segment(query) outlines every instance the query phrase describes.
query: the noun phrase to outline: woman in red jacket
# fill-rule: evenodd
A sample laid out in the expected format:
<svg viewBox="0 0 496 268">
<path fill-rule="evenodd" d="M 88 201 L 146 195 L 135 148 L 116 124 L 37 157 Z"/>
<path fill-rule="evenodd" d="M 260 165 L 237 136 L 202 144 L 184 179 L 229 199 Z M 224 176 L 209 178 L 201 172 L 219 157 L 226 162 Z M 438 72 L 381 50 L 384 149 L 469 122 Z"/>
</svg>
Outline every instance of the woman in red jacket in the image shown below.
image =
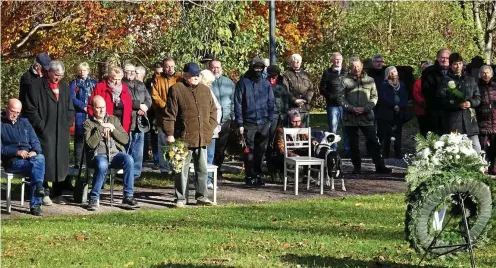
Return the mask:
<svg viewBox="0 0 496 268">
<path fill-rule="evenodd" d="M 94 96 L 99 95 L 103 97 L 106 103 L 106 108 L 107 114 L 113 115 L 120 118 L 123 127 L 128 133 L 131 125 L 132 101 L 128 87 L 122 82 L 123 72 L 121 68 L 115 66 L 109 68 L 107 79 L 97 84 L 90 97 L 87 108 L 89 117 L 93 117 L 92 101 Z"/>
<path fill-rule="evenodd" d="M 414 111 L 418 121 L 419 129 L 420 134 L 425 137 L 427 133 L 428 127 L 428 118 L 426 118 L 425 113 L 425 101 L 422 93 L 421 82 L 421 78 L 419 77 L 415 82 L 413 87 Z M 421 72 L 426 68 L 432 65 L 432 63 L 428 61 L 425 62 L 421 64 Z"/>
</svg>

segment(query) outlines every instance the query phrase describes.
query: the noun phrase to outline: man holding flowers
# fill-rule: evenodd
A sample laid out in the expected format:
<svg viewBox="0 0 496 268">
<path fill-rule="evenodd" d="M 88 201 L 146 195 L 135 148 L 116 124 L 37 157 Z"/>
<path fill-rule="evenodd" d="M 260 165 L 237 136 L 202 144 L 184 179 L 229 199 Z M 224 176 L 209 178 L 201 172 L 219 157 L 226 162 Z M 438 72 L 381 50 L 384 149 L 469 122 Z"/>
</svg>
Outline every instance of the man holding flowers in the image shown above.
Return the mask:
<svg viewBox="0 0 496 268">
<path fill-rule="evenodd" d="M 479 129 L 478 124 L 474 108 L 478 107 L 481 101 L 481 96 L 476 82 L 473 77 L 467 76 L 463 73 L 463 61 L 462 56 L 458 53 L 454 53 L 449 56 L 449 61 L 450 67 L 447 76 L 443 78 L 442 88 L 438 90 L 438 95 L 442 101 L 442 110 L 444 110 L 444 126 L 443 133 L 448 134 L 452 132 L 456 132 L 462 134 L 466 134 L 472 142 L 474 148 L 478 153 L 482 150 L 478 139 Z"/>
<path fill-rule="evenodd" d="M 169 145 L 177 143 L 176 138 L 184 139 L 187 145 L 189 151 L 184 160 L 179 162 L 183 164 L 180 173 L 176 173 L 175 186 L 176 207 L 181 208 L 185 206 L 186 202 L 187 187 L 189 171 L 189 163 L 193 160 L 195 172 L 198 178 L 198 180 L 195 186 L 196 191 L 195 196 L 198 205 L 210 206 L 217 205 L 207 198 L 207 147 L 212 143 L 212 133 L 217 125 L 217 121 L 216 117 L 217 111 L 210 89 L 206 86 L 200 83 L 201 78 L 200 69 L 196 63 L 190 62 L 184 66 L 184 81 L 178 82 L 169 89 L 165 113 L 163 120 L 163 130 L 167 138 L 167 142 Z M 179 171 L 178 166 L 173 169 Z"/>
</svg>

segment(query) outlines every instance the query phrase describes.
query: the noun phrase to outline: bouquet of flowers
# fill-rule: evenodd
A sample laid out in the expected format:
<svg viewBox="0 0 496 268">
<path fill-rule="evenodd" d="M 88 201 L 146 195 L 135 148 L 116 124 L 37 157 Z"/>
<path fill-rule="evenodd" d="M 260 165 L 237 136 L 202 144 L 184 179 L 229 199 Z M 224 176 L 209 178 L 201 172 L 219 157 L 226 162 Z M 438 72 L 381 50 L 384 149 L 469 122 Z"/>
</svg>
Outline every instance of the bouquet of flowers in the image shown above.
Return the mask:
<svg viewBox="0 0 496 268">
<path fill-rule="evenodd" d="M 467 99 L 462 92 L 457 89 L 455 81 L 452 80 L 448 82 L 448 87 L 444 90 L 448 93 L 454 98 L 453 102 L 456 102 L 456 104 L 460 104 L 466 101 L 467 101 Z M 475 120 L 476 118 L 476 114 L 475 109 L 471 108 L 468 108 L 469 111 L 471 115 L 471 121 Z"/>
<path fill-rule="evenodd" d="M 173 166 L 173 170 L 169 171 L 169 173 L 181 173 L 183 165 L 185 164 L 186 157 L 187 157 L 189 152 L 188 150 L 188 146 L 186 142 L 179 139 L 174 142 L 173 143 L 163 147 L 164 149 L 164 153 L 163 157 Z"/>
</svg>

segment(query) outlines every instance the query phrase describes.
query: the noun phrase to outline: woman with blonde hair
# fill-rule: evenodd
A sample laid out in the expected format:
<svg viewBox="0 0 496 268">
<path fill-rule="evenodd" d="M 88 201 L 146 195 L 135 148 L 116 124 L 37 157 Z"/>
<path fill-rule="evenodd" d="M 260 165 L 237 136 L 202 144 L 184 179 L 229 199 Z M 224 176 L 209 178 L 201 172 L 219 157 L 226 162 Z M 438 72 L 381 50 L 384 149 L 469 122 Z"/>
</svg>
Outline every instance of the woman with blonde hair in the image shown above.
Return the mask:
<svg viewBox="0 0 496 268">
<path fill-rule="evenodd" d="M 385 79 L 380 88 L 377 106 L 377 116 L 376 114 L 378 128 L 377 135 L 382 146 L 382 153 L 384 158 L 389 158 L 390 147 L 391 141 L 394 141 L 395 158 L 402 158 L 401 148 L 402 136 L 402 127 L 406 117 L 406 110 L 408 102 L 408 97 L 406 89 L 403 83 L 400 82 L 397 69 L 393 66 L 388 66 L 385 71 Z"/>
<path fill-rule="evenodd" d="M 88 101 L 93 91 L 97 84 L 97 81 L 90 76 L 90 68 L 87 62 L 81 62 L 77 67 L 77 77 L 69 83 L 73 103 L 75 110 L 75 116 L 74 149 L 74 169 L 79 169 L 84 142 L 84 130 L 83 125 L 88 116 L 87 109 Z"/>
<path fill-rule="evenodd" d="M 199 82 L 210 88 L 212 97 L 214 101 L 215 105 L 217 109 L 217 126 L 214 130 L 212 141 L 211 145 L 207 147 L 207 164 L 212 164 L 214 159 L 216 139 L 219 137 L 219 133 L 221 129 L 221 124 L 220 126 L 222 115 L 222 109 L 215 95 L 212 91 L 212 85 L 215 80 L 214 74 L 209 70 L 202 70 L 201 73 L 201 81 Z M 209 172 L 207 180 L 207 189 L 213 189 L 212 178 L 213 174 Z"/>
<path fill-rule="evenodd" d="M 132 107 L 132 102 L 129 90 L 126 84 L 122 83 L 123 71 L 120 67 L 114 66 L 109 67 L 107 79 L 97 84 L 97 85 L 93 91 L 87 107 L 88 115 L 93 116 L 92 100 L 94 96 L 99 95 L 103 97 L 106 103 L 106 110 L 107 114 L 113 115 L 119 118 L 124 129 L 129 133 L 131 125 Z"/>
</svg>

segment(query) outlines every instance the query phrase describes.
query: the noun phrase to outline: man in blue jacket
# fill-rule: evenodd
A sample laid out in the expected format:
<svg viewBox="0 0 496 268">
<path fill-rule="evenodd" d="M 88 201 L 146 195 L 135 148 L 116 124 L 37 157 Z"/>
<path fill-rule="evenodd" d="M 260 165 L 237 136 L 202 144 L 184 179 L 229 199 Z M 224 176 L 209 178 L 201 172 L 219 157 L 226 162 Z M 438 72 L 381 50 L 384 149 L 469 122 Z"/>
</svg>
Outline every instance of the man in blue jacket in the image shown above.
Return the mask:
<svg viewBox="0 0 496 268">
<path fill-rule="evenodd" d="M 231 132 L 231 123 L 234 116 L 234 96 L 235 86 L 231 79 L 223 75 L 221 62 L 217 59 L 213 59 L 209 64 L 210 70 L 215 76 L 215 80 L 212 85 L 212 91 L 222 107 L 221 130 L 215 144 L 215 151 L 213 163 L 214 165 L 218 166 L 219 172 L 218 176 L 221 177 L 220 169 L 225 157 L 225 152 L 227 141 L 229 140 L 229 136 Z"/>
<path fill-rule="evenodd" d="M 27 119 L 18 117 L 22 109 L 22 103 L 17 99 L 10 99 L 7 110 L 1 119 L 1 157 L 2 163 L 8 172 L 17 173 L 21 173 L 26 176 L 29 176 L 31 189 L 30 212 L 33 216 L 43 216 L 41 209 L 42 199 L 45 195 L 43 185 L 45 170 L 45 159 L 41 152 L 41 146 L 33 128 Z"/>
<path fill-rule="evenodd" d="M 272 88 L 267 80 L 262 78 L 262 73 L 265 66 L 262 60 L 258 56 L 252 59 L 249 70 L 238 82 L 235 89 L 234 107 L 235 119 L 239 127 L 239 132 L 245 140 L 246 145 L 245 154 L 245 181 L 248 186 L 262 186 L 264 183 L 261 177 L 262 167 L 262 161 L 268 142 L 269 129 L 272 122 L 274 111 L 274 96 Z"/>
</svg>

